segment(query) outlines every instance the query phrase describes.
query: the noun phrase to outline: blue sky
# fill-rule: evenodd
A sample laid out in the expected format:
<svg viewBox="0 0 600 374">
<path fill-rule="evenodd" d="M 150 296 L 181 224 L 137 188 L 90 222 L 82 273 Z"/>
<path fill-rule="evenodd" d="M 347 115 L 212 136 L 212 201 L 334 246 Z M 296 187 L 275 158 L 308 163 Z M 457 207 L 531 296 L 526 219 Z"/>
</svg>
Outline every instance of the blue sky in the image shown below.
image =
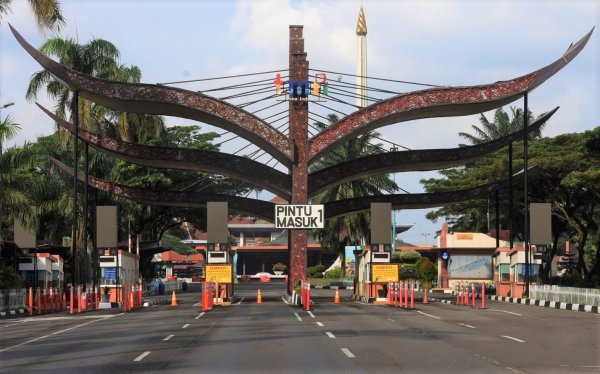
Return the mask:
<svg viewBox="0 0 600 374">
<path fill-rule="evenodd" d="M 103 38 L 115 44 L 121 52 L 121 63 L 139 66 L 144 83 L 157 83 L 282 69 L 287 67 L 288 25 L 304 24 L 305 45 L 311 68 L 355 74 L 356 42 L 355 30 L 359 6 L 364 6 L 367 21 L 368 76 L 455 86 L 482 84 L 514 78 L 542 67 L 558 58 L 570 44 L 599 24 L 600 8 L 597 1 L 574 0 L 524 1 L 354 1 L 201 1 L 122 0 L 118 1 L 62 0 L 61 5 L 68 24 L 58 35 L 77 39 L 82 44 L 93 38 Z M 598 55 L 600 42 L 597 29 L 586 49 L 561 72 L 533 92 L 529 98 L 530 107 L 536 114 L 561 106 L 544 131 L 545 136 L 589 130 L 600 124 L 598 109 L 600 80 Z M 8 28 L 8 21 L 34 46 L 40 46 L 45 39 L 33 22 L 26 0 L 13 0 L 13 12 L 4 18 L 0 27 L 0 104 L 16 102 L 0 113 L 3 117 L 9 114 L 22 126 L 21 133 L 7 145 L 21 145 L 53 131 L 53 122 L 24 97 L 30 76 L 41 69 L 16 43 Z M 457 134 L 478 123 L 478 116 L 421 120 L 397 124 L 378 129 L 384 138 L 413 149 L 454 147 L 462 141 Z M 414 223 L 415 227 L 401 236 L 406 241 L 416 243 L 433 243 L 442 222 L 432 223 L 423 218 L 427 209 L 397 212 L 397 223 Z M 404 173 L 393 176 L 402 187 L 412 193 L 422 192 L 418 179 L 431 177 L 436 173 Z M 423 87 L 396 84 L 392 86 L 370 81 L 370 85 L 408 91 Z M 242 139 L 227 143 L 224 151 L 233 152 L 246 144 Z M 179 86 L 193 91 L 205 88 L 198 83 Z M 190 121 L 167 117 L 169 124 L 184 124 Z M 51 109 L 53 103 L 41 96 L 38 101 Z M 338 109 L 349 114 L 348 107 Z M 216 130 L 209 126 L 202 126 L 207 130 Z M 264 192 L 260 198 L 270 198 Z"/>
</svg>

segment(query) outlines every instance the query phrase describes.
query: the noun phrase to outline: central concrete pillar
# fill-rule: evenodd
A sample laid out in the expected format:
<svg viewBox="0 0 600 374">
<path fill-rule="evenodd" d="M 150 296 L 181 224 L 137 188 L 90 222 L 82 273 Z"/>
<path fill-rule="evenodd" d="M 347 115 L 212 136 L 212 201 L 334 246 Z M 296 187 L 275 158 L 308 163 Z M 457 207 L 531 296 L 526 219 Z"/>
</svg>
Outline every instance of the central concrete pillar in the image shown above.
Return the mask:
<svg viewBox="0 0 600 374">
<path fill-rule="evenodd" d="M 289 116 L 290 136 L 294 146 L 294 158 L 291 170 L 292 180 L 292 204 L 304 204 L 308 203 L 307 194 L 308 144 L 308 101 L 289 101 Z M 288 287 L 290 293 L 298 282 L 306 277 L 307 255 L 307 230 L 290 230 L 288 243 L 290 263 L 290 274 Z M 308 66 L 307 55 L 304 50 L 303 26 L 291 25 L 290 29 L 289 52 L 289 80 L 308 80 Z"/>
</svg>

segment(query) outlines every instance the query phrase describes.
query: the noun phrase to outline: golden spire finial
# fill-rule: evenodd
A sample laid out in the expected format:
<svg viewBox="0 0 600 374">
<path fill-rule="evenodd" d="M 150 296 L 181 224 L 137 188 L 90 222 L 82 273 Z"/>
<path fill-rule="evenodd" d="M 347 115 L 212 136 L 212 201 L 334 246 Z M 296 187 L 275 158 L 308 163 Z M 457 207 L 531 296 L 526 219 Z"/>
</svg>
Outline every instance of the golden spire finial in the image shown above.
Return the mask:
<svg viewBox="0 0 600 374">
<path fill-rule="evenodd" d="M 363 7 L 361 6 L 358 19 L 356 31 L 357 35 L 366 35 L 367 33 L 366 19 L 365 18 Z"/>
</svg>

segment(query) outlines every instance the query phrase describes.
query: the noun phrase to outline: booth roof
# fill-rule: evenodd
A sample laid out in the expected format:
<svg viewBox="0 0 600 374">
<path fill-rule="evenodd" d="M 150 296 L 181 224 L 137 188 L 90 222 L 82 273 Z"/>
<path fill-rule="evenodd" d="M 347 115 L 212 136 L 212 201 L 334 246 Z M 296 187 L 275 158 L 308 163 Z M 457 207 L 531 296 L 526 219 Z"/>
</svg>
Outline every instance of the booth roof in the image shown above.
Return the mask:
<svg viewBox="0 0 600 374">
<path fill-rule="evenodd" d="M 189 255 L 182 255 L 178 253 L 171 250 L 172 251 L 168 251 L 162 252 L 162 262 L 179 262 L 196 263 L 204 261 L 204 256 L 200 253 Z"/>
</svg>

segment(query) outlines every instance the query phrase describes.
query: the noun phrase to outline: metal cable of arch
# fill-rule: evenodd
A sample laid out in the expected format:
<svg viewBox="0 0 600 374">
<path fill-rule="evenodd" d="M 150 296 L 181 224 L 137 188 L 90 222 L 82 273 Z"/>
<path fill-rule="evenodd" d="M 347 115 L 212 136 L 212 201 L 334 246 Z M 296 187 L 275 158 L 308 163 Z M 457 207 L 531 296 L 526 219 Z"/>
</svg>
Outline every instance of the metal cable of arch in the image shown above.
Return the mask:
<svg viewBox="0 0 600 374">
<path fill-rule="evenodd" d="M 337 110 L 329 107 L 323 104 L 317 103 L 319 102 L 315 102 L 313 103 L 317 105 L 325 108 L 331 111 L 336 112 L 344 116 L 344 117 L 348 115 L 347 114 L 343 112 Z"/>
<path fill-rule="evenodd" d="M 425 83 L 414 82 L 410 81 L 397 80 L 385 78 L 372 77 L 368 76 L 363 76 L 352 74 L 336 72 L 318 69 L 310 68 L 309 71 L 319 72 L 322 73 L 335 74 L 345 76 L 364 78 L 371 80 L 376 80 L 390 82 L 407 84 L 423 86 L 432 87 L 444 87 L 444 86 Z"/>
<path fill-rule="evenodd" d="M 220 100 L 228 100 L 237 98 L 242 97 L 249 96 L 266 93 L 266 92 L 271 91 L 272 88 L 268 87 L 267 87 L 260 89 L 247 91 L 240 93 L 228 96 L 226 96 L 218 98 Z"/>
<path fill-rule="evenodd" d="M 276 103 L 271 105 L 258 110 L 250 113 L 255 114 L 259 112 L 276 106 L 284 103 L 286 102 L 282 101 L 280 102 L 276 102 Z"/>
<path fill-rule="evenodd" d="M 222 79 L 226 79 L 258 75 L 273 73 L 279 73 L 285 71 L 286 73 L 290 69 L 280 69 L 276 70 L 256 73 L 251 73 L 234 75 L 218 77 L 209 78 L 205 78 L 190 80 L 179 81 L 173 82 L 157 83 L 157 85 L 166 85 L 183 83 L 187 83 L 207 81 L 217 80 Z"/>
<path fill-rule="evenodd" d="M 271 79 L 267 79 L 263 80 L 255 81 L 243 83 L 229 86 L 217 87 L 199 91 L 198 92 L 204 93 L 208 92 L 221 91 L 233 89 L 251 87 L 255 87 L 271 85 L 274 83 Z"/>
<path fill-rule="evenodd" d="M 362 99 L 366 99 L 366 100 L 375 102 L 382 101 L 382 99 L 378 98 L 376 98 L 364 95 L 360 95 L 353 92 L 344 90 L 339 88 L 333 88 L 331 85 L 329 91 L 332 92 L 332 91 L 337 92 L 343 92 L 348 94 L 351 95 L 350 97 Z M 349 95 L 344 95 L 347 96 Z"/>
<path fill-rule="evenodd" d="M 336 83 L 328 83 L 329 87 L 334 87 L 355 88 L 362 88 L 363 86 L 358 85 L 340 81 L 336 81 Z M 389 93 L 387 94 L 397 95 L 401 94 L 404 92 L 399 92 L 373 87 L 366 87 L 367 90 L 372 92 Z"/>
</svg>

